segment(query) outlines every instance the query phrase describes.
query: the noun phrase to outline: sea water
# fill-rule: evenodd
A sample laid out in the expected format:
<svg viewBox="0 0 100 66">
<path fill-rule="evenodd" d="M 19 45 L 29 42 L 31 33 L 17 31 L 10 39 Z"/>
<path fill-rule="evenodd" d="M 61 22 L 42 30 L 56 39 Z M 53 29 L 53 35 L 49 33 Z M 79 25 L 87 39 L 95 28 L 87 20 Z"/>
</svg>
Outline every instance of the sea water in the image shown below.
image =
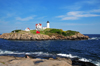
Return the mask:
<svg viewBox="0 0 100 66">
<path fill-rule="evenodd" d="M 39 56 L 51 56 L 55 55 L 60 56 L 72 58 L 79 58 L 80 61 L 89 62 L 91 62 L 97 65 L 98 66 L 100 66 L 100 34 L 84 34 L 90 37 L 88 40 L 53 40 L 37 41 L 30 41 L 14 40 L 10 40 L 0 39 L 0 53 L 1 57 L 3 55 L 8 55 L 12 56 L 23 57 L 27 54 L 31 55 L 34 54 L 38 55 Z"/>
</svg>

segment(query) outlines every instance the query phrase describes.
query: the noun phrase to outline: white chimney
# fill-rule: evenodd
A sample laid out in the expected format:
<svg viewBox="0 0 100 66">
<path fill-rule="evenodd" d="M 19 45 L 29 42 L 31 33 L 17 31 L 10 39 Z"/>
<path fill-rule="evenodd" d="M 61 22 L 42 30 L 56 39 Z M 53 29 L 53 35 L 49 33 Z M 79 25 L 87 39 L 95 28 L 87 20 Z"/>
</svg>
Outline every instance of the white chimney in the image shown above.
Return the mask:
<svg viewBox="0 0 100 66">
<path fill-rule="evenodd" d="M 47 28 L 50 28 L 49 21 L 47 21 Z"/>
</svg>

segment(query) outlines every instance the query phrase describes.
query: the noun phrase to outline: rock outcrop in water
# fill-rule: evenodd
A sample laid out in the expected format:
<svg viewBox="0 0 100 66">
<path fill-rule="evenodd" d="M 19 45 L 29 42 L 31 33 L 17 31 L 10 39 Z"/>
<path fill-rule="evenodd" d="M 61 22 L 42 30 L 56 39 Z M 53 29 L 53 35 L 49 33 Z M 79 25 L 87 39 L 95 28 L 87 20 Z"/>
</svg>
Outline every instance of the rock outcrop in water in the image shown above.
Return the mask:
<svg viewBox="0 0 100 66">
<path fill-rule="evenodd" d="M 97 66 L 92 63 L 88 62 L 76 61 L 72 61 L 71 59 L 67 58 L 62 58 L 58 57 L 55 59 L 51 58 L 47 59 L 33 58 L 27 57 L 28 58 L 21 57 L 7 56 L 0 56 L 0 66 Z"/>
<path fill-rule="evenodd" d="M 64 60 L 59 58 L 59 59 L 54 60 L 53 58 L 48 59 L 44 59 L 34 58 L 36 59 L 32 58 L 26 58 L 20 57 L 6 56 L 0 56 L 0 66 L 72 66 L 71 63 L 72 65 L 72 61 L 69 59 L 64 59 Z"/>
<path fill-rule="evenodd" d="M 75 34 L 76 35 L 68 36 L 59 35 L 57 34 L 56 36 L 56 34 L 49 36 L 50 35 L 38 34 L 24 33 L 20 34 L 22 33 L 5 33 L 1 35 L 0 34 L 0 38 L 11 40 L 82 40 L 90 38 L 87 36 L 82 35 L 84 34 L 79 33 Z"/>
</svg>

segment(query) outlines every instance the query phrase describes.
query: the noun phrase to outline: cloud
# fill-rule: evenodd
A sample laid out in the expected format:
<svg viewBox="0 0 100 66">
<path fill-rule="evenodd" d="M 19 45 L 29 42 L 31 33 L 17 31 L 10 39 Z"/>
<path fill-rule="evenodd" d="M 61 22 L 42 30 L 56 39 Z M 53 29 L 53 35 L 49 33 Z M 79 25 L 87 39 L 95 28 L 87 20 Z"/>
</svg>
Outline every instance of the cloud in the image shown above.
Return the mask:
<svg viewBox="0 0 100 66">
<path fill-rule="evenodd" d="M 100 9 L 93 9 L 95 10 L 91 10 L 90 12 L 100 12 Z"/>
<path fill-rule="evenodd" d="M 77 20 L 79 18 L 77 17 L 63 17 L 62 20 Z"/>
<path fill-rule="evenodd" d="M 74 10 L 78 10 L 84 8 L 86 8 L 86 5 L 90 6 L 93 5 L 96 7 L 100 7 L 95 5 L 98 4 L 100 4 L 100 1 L 98 0 L 79 0 L 81 1 L 71 2 L 73 3 L 69 5 L 65 5 L 59 8 L 61 9 Z"/>
<path fill-rule="evenodd" d="M 16 17 L 16 20 L 25 21 L 27 21 L 33 19 L 33 17 L 25 17 L 27 18 Z"/>
<path fill-rule="evenodd" d="M 4 15 L 3 13 L 1 19 L 7 20 L 5 19 L 13 17 L 15 16 L 15 13 L 5 13 Z"/>
<path fill-rule="evenodd" d="M 23 24 L 21 22 L 17 22 L 14 24 Z"/>
<path fill-rule="evenodd" d="M 57 17 L 57 18 L 61 18 L 63 20 L 76 20 L 83 17 L 95 17 L 100 16 L 100 15 L 95 14 L 91 14 L 91 12 L 86 11 L 88 12 L 82 11 L 73 11 L 69 12 L 67 14 L 58 16 Z"/>
<path fill-rule="evenodd" d="M 69 5 L 61 7 L 60 8 L 60 9 L 64 9 L 73 10 L 77 10 L 81 8 L 82 6 L 77 5 L 75 4 L 76 5 L 71 5 L 67 6 Z"/>
<path fill-rule="evenodd" d="M 45 16 L 37 18 L 38 19 L 43 19 L 48 16 Z"/>
<path fill-rule="evenodd" d="M 96 16 L 100 16 L 100 15 L 92 14 L 81 11 L 74 11 L 72 12 L 68 12 L 67 15 L 69 16 L 82 17 L 91 17 Z"/>
<path fill-rule="evenodd" d="M 33 18 L 37 16 L 35 15 L 27 17 L 26 18 L 16 17 L 16 20 L 23 21 L 28 21 L 32 19 L 35 19 Z"/>
<path fill-rule="evenodd" d="M 15 13 L 7 13 L 7 17 L 11 17 L 15 15 Z"/>
<path fill-rule="evenodd" d="M 10 22 L 8 21 L 4 21 L 0 20 L 0 23 L 3 24 L 8 24 Z"/>
<path fill-rule="evenodd" d="M 66 23 L 62 25 L 69 26 L 79 26 L 90 25 L 95 25 L 93 24 L 87 24 L 75 23 Z"/>
<path fill-rule="evenodd" d="M 87 1 L 83 1 L 83 3 L 91 4 L 95 4 L 99 3 L 99 0 L 89 0 Z"/>
</svg>

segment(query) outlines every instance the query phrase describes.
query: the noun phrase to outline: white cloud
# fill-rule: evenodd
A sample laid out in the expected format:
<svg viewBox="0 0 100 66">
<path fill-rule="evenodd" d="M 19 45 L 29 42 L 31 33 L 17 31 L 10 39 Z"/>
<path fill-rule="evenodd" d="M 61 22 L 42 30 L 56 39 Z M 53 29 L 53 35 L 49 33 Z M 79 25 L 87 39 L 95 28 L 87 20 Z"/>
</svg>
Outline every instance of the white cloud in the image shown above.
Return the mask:
<svg viewBox="0 0 100 66">
<path fill-rule="evenodd" d="M 74 4 L 76 5 L 71 5 L 67 6 L 69 5 L 61 7 L 60 8 L 60 9 L 64 9 L 73 10 L 77 10 L 81 8 L 81 6 Z"/>
<path fill-rule="evenodd" d="M 48 16 L 45 16 L 37 18 L 38 19 L 43 19 Z"/>
<path fill-rule="evenodd" d="M 95 25 L 93 24 L 87 24 L 75 23 L 66 23 L 63 25 L 68 26 L 79 26 L 90 25 Z"/>
<path fill-rule="evenodd" d="M 21 22 L 17 22 L 14 24 L 23 24 Z"/>
<path fill-rule="evenodd" d="M 5 19 L 13 17 L 15 16 L 15 13 L 4 13 L 7 15 L 2 15 L 1 19 L 7 20 Z"/>
<path fill-rule="evenodd" d="M 16 20 L 25 21 L 27 21 L 33 19 L 33 17 L 25 17 L 27 18 L 16 17 Z"/>
<path fill-rule="evenodd" d="M 100 12 L 100 9 L 93 9 L 95 10 L 91 10 L 90 12 Z"/>
<path fill-rule="evenodd" d="M 77 20 L 79 18 L 77 17 L 63 17 L 62 20 Z"/>
<path fill-rule="evenodd" d="M 15 15 L 15 13 L 7 13 L 7 17 L 11 17 Z"/>
<path fill-rule="evenodd" d="M 69 12 L 67 14 L 58 16 L 57 17 L 57 18 L 61 18 L 63 20 L 76 20 L 82 17 L 95 17 L 100 16 L 100 15 L 94 14 L 89 13 L 91 12 L 78 11 L 73 11 Z"/>
<path fill-rule="evenodd" d="M 78 1 L 77 1 L 70 5 L 65 5 L 59 8 L 61 9 L 74 10 L 78 10 L 83 8 L 87 8 L 86 7 L 87 4 L 89 6 L 94 5 L 96 7 L 100 7 L 95 5 L 98 4 L 100 4 L 100 1 L 98 0 L 80 0 Z M 84 6 L 85 6 L 85 7 L 84 7 Z"/>
<path fill-rule="evenodd" d="M 91 4 L 95 4 L 99 3 L 99 0 L 87 0 L 89 1 L 84 1 L 84 3 Z"/>
<path fill-rule="evenodd" d="M 10 21 L 6 21 L 0 20 L 0 23 L 3 24 L 8 24 L 9 22 Z"/>
<path fill-rule="evenodd" d="M 24 21 L 28 21 L 32 19 L 35 19 L 33 18 L 37 16 L 35 15 L 27 17 L 26 18 L 16 17 L 16 20 Z"/>
<path fill-rule="evenodd" d="M 91 17 L 96 16 L 100 16 L 100 15 L 92 14 L 86 12 L 80 11 L 72 11 L 74 12 L 69 12 L 66 14 L 70 16 L 81 17 Z"/>
</svg>

